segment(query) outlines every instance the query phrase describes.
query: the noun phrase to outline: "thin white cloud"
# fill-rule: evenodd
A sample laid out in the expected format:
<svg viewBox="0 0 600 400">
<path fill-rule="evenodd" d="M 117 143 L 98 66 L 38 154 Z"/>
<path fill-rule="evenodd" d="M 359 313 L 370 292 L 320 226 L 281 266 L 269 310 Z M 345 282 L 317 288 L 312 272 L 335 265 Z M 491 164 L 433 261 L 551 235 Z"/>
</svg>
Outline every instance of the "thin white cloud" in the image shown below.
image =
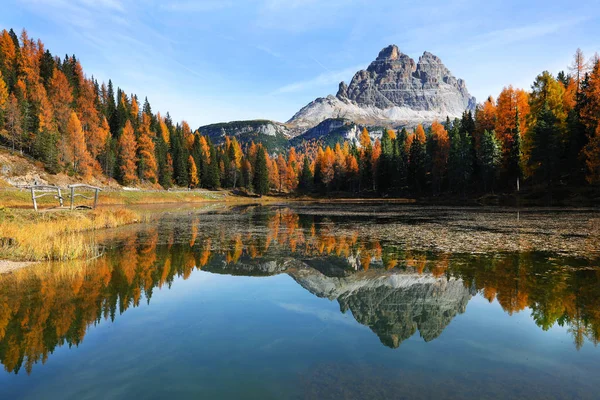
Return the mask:
<svg viewBox="0 0 600 400">
<path fill-rule="evenodd" d="M 199 1 L 186 0 L 182 1 L 169 2 L 160 6 L 164 10 L 176 12 L 205 12 L 219 10 L 233 7 L 233 2 L 225 0 L 209 0 Z"/>
<path fill-rule="evenodd" d="M 492 31 L 478 36 L 473 39 L 474 44 L 467 48 L 468 51 L 476 51 L 484 48 L 504 46 L 537 38 L 552 34 L 576 25 L 590 19 L 590 17 L 579 17 L 560 21 L 546 21 L 528 25 Z"/>
<path fill-rule="evenodd" d="M 126 11 L 125 10 L 120 0 L 78 0 L 83 4 L 91 8 L 102 8 L 116 10 L 122 12 Z"/>
<path fill-rule="evenodd" d="M 301 304 L 289 303 L 279 303 L 278 305 L 285 310 L 301 314 L 313 316 L 322 321 L 330 323 L 331 322 L 338 323 L 349 326 L 360 327 L 348 314 L 342 314 L 338 312 L 315 307 L 306 306 Z"/>
<path fill-rule="evenodd" d="M 348 81 L 356 72 L 365 67 L 362 65 L 358 66 L 355 66 L 336 71 L 328 71 L 317 76 L 311 79 L 301 81 L 288 84 L 281 87 L 272 92 L 272 94 L 282 94 L 300 92 L 317 88 L 321 88 L 327 86 L 335 85 L 342 81 Z"/>
<path fill-rule="evenodd" d="M 258 45 L 254 47 L 257 49 L 274 57 L 279 59 L 283 58 L 281 54 L 275 51 L 270 48 L 263 45 Z"/>
</svg>

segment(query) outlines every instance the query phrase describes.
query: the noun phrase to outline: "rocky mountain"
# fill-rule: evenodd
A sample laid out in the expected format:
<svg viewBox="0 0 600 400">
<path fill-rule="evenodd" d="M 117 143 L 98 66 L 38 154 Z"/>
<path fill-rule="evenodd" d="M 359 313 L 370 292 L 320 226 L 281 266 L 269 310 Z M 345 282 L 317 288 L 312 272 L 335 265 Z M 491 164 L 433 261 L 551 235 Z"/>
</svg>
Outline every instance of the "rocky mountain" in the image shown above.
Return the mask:
<svg viewBox="0 0 600 400">
<path fill-rule="evenodd" d="M 323 121 L 308 130 L 302 134 L 294 137 L 290 142 L 290 146 L 300 146 L 304 141 L 308 142 L 322 140 L 328 145 L 335 145 L 336 142 L 342 142 L 346 140 L 354 140 L 360 133 L 360 127 L 352 121 L 342 118 L 331 118 Z"/>
<path fill-rule="evenodd" d="M 443 277 L 437 278 L 431 275 L 422 275 L 414 273 L 388 273 L 384 271 L 357 273 L 342 277 L 330 277 L 322 274 L 313 269 L 308 268 L 294 271 L 290 274 L 300 285 L 316 296 L 338 301 L 341 312 L 351 311 L 356 321 L 369 327 L 379 338 L 384 345 L 395 348 L 418 331 L 421 337 L 426 341 L 431 341 L 439 336 L 456 315 L 464 313 L 468 302 L 474 294 L 464 284 L 462 280 Z"/>
<path fill-rule="evenodd" d="M 253 140 L 256 143 L 262 143 L 270 151 L 275 151 L 285 149 L 288 145 L 288 141 L 292 136 L 292 132 L 283 124 L 278 122 L 267 120 L 250 120 L 246 121 L 235 121 L 224 123 L 220 123 L 202 126 L 198 129 L 201 134 L 206 135 L 215 143 L 223 143 L 225 136 L 234 137 L 241 143 L 248 143 Z"/>
<path fill-rule="evenodd" d="M 216 259 L 202 269 L 213 273 L 250 276 L 270 276 L 286 273 L 306 290 L 318 297 L 337 301 L 343 314 L 349 310 L 357 322 L 369 327 L 379 338 L 384 345 L 395 348 L 418 331 L 421 337 L 426 341 L 430 341 L 438 337 L 456 316 L 465 312 L 467 304 L 475 292 L 467 287 L 462 280 L 406 271 L 386 271 L 382 265 L 372 264 L 374 268 L 364 272 L 357 268 L 352 258 L 329 256 L 300 258 L 286 257 L 268 261 L 244 257 L 235 263 L 229 263 L 224 259 Z"/>
<path fill-rule="evenodd" d="M 406 125 L 458 117 L 467 109 L 474 110 L 476 103 L 475 98 L 470 95 L 463 80 L 455 78 L 436 55 L 426 52 L 416 62 L 406 54 L 401 53 L 395 44 L 383 49 L 366 70 L 357 71 L 349 85 L 341 81 L 336 96 L 329 95 L 323 98 L 318 98 L 297 112 L 287 123 L 292 130 L 307 130 L 330 118 L 338 118 L 349 119 L 356 123 L 368 125 Z"/>
</svg>

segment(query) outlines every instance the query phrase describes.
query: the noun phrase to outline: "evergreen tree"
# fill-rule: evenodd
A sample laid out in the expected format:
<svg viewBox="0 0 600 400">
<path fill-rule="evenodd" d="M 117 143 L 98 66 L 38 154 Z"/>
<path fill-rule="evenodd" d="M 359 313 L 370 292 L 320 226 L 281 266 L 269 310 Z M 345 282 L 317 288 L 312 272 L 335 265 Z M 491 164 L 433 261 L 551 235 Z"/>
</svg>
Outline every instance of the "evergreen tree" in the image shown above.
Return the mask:
<svg viewBox="0 0 600 400">
<path fill-rule="evenodd" d="M 100 157 L 100 161 L 102 169 L 105 175 L 111 178 L 115 178 L 120 175 L 117 169 L 117 165 L 118 143 L 116 139 L 111 136 L 108 136 L 106 145 L 105 146 L 106 150 Z"/>
<path fill-rule="evenodd" d="M 268 193 L 269 187 L 269 181 L 266 156 L 264 148 L 260 146 L 257 152 L 255 165 L 254 172 L 254 179 L 253 181 L 254 191 L 261 196 Z"/>
<path fill-rule="evenodd" d="M 408 154 L 406 150 L 406 143 L 408 136 L 406 129 L 402 128 L 394 142 L 394 180 L 393 178 L 394 185 L 397 191 L 401 192 L 405 190 L 407 185 L 408 169 Z"/>
<path fill-rule="evenodd" d="M 158 166 L 158 181 L 161 186 L 166 189 L 170 188 L 172 185 L 172 176 L 171 169 L 168 164 L 169 153 L 168 152 L 168 145 L 166 144 L 162 135 L 157 135 L 156 142 L 156 158 Z"/>
<path fill-rule="evenodd" d="M 517 108 L 515 127 L 512 133 L 512 139 L 510 143 L 509 148 L 507 151 L 507 164 L 505 168 L 508 187 L 516 187 L 517 183 L 521 181 L 522 177 L 521 159 L 522 155 L 521 146 L 521 131 L 519 111 Z"/>
<path fill-rule="evenodd" d="M 208 141 L 210 152 L 210 162 L 207 167 L 208 171 L 207 176 L 206 186 L 211 189 L 218 189 L 220 182 L 220 176 L 219 165 L 217 157 L 217 153 L 213 144 L 210 140 Z"/>
<path fill-rule="evenodd" d="M 381 154 L 377 169 L 377 186 L 379 193 L 384 194 L 389 193 L 392 183 L 392 178 L 394 174 L 394 143 L 390 134 L 386 129 L 382 135 L 381 144 Z"/>
<path fill-rule="evenodd" d="M 116 112 L 116 105 L 115 94 L 112 82 L 109 78 L 108 84 L 107 95 L 106 114 L 105 116 L 109 122 L 111 132 L 113 137 L 117 137 L 119 132 L 119 123 Z"/>
<path fill-rule="evenodd" d="M 58 149 L 59 140 L 57 132 L 51 131 L 44 129 L 35 136 L 33 148 L 34 156 L 42 161 L 46 170 L 50 173 L 53 174 L 60 172 L 60 167 Z"/>
<path fill-rule="evenodd" d="M 55 66 L 54 56 L 47 50 L 46 51 L 41 58 L 40 63 L 40 77 L 45 88 L 48 90 Z"/>
<path fill-rule="evenodd" d="M 465 193 L 471 179 L 473 172 L 473 150 L 471 138 L 466 131 L 459 130 L 459 127 L 455 126 L 451 129 L 450 138 L 449 167 L 450 188 L 455 191 Z"/>
<path fill-rule="evenodd" d="M 409 157 L 408 174 L 409 186 L 413 194 L 414 193 L 421 193 L 422 189 L 424 188 L 426 176 L 426 159 L 425 140 L 426 142 L 425 132 L 420 124 L 412 136 L 412 140 L 409 149 Z"/>
<path fill-rule="evenodd" d="M 298 186 L 298 191 L 305 194 L 311 192 L 312 190 L 313 175 L 311 170 L 309 161 L 308 157 L 304 157 L 303 165 L 299 179 Z"/>
<path fill-rule="evenodd" d="M 218 161 L 219 159 L 219 166 L 223 165 L 223 169 L 220 174 L 221 186 L 225 188 L 229 188 L 233 187 L 233 183 L 231 179 L 231 175 L 227 172 L 230 165 L 230 161 L 228 151 L 224 148 L 219 154 Z"/>
<path fill-rule="evenodd" d="M 173 164 L 173 179 L 178 186 L 185 187 L 189 187 L 189 182 L 187 161 L 189 156 L 187 149 L 183 144 L 184 140 L 181 128 L 178 124 L 171 136 L 171 152 Z"/>
<path fill-rule="evenodd" d="M 247 190 L 252 191 L 252 168 L 250 163 L 248 159 L 244 158 L 242 161 L 241 173 L 240 178 L 240 185 L 241 187 L 245 187 Z"/>
<path fill-rule="evenodd" d="M 502 156 L 501 151 L 501 145 L 496 136 L 495 132 L 492 132 L 485 130 L 481 138 L 478 154 L 478 162 L 479 164 L 485 193 L 490 187 L 493 191 L 495 179 L 497 175 Z"/>
<path fill-rule="evenodd" d="M 561 131 L 559 126 L 557 117 L 545 102 L 537 115 L 535 124 L 530 132 L 532 144 L 531 153 L 529 160 L 529 166 L 533 172 L 533 176 L 534 180 L 547 186 L 551 186 L 553 180 L 557 177 L 559 169 Z"/>
</svg>

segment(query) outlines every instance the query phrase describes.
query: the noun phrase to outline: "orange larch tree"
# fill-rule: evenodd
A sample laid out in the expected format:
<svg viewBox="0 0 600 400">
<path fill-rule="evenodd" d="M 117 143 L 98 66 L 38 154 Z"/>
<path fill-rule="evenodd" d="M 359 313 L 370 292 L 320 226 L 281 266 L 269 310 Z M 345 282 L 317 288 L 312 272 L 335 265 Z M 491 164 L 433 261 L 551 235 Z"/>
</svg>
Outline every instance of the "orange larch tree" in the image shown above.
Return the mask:
<svg viewBox="0 0 600 400">
<path fill-rule="evenodd" d="M 137 145 L 133 127 L 129 119 L 126 123 L 118 142 L 119 148 L 119 167 L 123 184 L 127 185 L 137 183 L 138 181 L 138 177 L 136 167 L 136 163 Z"/>
<path fill-rule="evenodd" d="M 287 184 L 287 163 L 285 159 L 282 154 L 279 154 L 276 162 L 277 162 L 278 171 L 279 175 L 279 181 L 277 186 L 279 192 L 282 192 L 285 187 L 286 191 L 288 189 Z"/>
<path fill-rule="evenodd" d="M 63 135 L 66 131 L 66 127 L 70 116 L 71 110 L 70 106 L 73 100 L 71 87 L 66 77 L 62 72 L 55 68 L 53 72 L 53 75 L 50 81 L 49 96 L 50 101 L 54 110 L 54 114 L 59 130 Z"/>
<path fill-rule="evenodd" d="M 91 176 L 92 170 L 92 160 L 87 148 L 83 131 L 79 120 L 75 112 L 71 112 L 67 127 L 68 148 L 67 155 L 67 159 L 71 164 L 75 172 L 87 177 Z"/>
<path fill-rule="evenodd" d="M 502 164 L 506 170 L 514 139 L 514 134 L 518 121 L 521 137 L 525 136 L 526 132 L 526 123 L 529 116 L 529 97 L 528 93 L 521 89 L 514 89 L 511 85 L 504 88 L 498 97 L 496 109 L 496 122 L 495 129 L 496 137 L 500 142 L 502 146 Z"/>
<path fill-rule="evenodd" d="M 155 145 L 153 140 L 155 135 L 150 126 L 151 123 L 150 116 L 143 112 L 139 129 L 138 146 L 138 168 L 140 176 L 142 180 L 150 181 L 152 183 L 156 183 L 158 179 L 158 167 L 155 155 Z"/>
<path fill-rule="evenodd" d="M 587 127 L 588 135 L 588 143 L 583 152 L 587 169 L 587 181 L 592 184 L 600 183 L 600 62 L 596 62 L 589 76 L 587 85 L 583 90 L 586 101 L 581 111 L 583 124 Z"/>
<path fill-rule="evenodd" d="M 436 121 L 434 121 L 431 127 L 431 134 L 433 142 L 435 143 L 434 148 L 434 153 L 432 156 L 432 183 L 437 194 L 441 191 L 443 180 L 446 175 L 448 166 L 448 160 L 450 148 L 450 143 L 448 133 L 442 124 Z"/>
<path fill-rule="evenodd" d="M 497 114 L 496 105 L 493 97 L 489 96 L 487 100 L 482 104 L 478 105 L 475 111 L 475 133 L 474 131 L 475 146 L 478 150 L 479 146 L 481 137 L 486 130 L 490 132 L 495 131 L 496 127 Z"/>
<path fill-rule="evenodd" d="M 196 164 L 191 154 L 188 158 L 188 176 L 191 189 L 197 187 L 199 183 L 198 172 Z"/>
</svg>

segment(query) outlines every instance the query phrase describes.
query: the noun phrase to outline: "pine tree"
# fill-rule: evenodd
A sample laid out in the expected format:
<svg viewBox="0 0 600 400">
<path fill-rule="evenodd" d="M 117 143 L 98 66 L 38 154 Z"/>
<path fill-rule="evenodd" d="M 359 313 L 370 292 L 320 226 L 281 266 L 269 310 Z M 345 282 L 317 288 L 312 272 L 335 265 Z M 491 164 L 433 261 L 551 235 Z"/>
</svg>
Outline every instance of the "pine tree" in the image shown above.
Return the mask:
<svg viewBox="0 0 600 400">
<path fill-rule="evenodd" d="M 506 165 L 505 166 L 506 175 L 508 183 L 508 187 L 518 187 L 522 178 L 521 158 L 522 154 L 521 147 L 521 133 L 520 114 L 517 108 L 514 127 L 512 132 L 512 136 L 507 153 Z"/>
<path fill-rule="evenodd" d="M 305 156 L 304 159 L 298 185 L 298 191 L 305 194 L 311 192 L 312 190 L 313 175 L 312 174 L 308 157 Z"/>
<path fill-rule="evenodd" d="M 478 155 L 478 164 L 479 162 L 485 192 L 490 188 L 493 190 L 496 177 L 498 173 L 498 168 L 501 163 L 501 145 L 494 132 L 485 131 L 480 140 L 481 140 Z"/>
<path fill-rule="evenodd" d="M 170 157 L 168 145 L 164 140 L 162 135 L 158 135 L 156 139 L 156 143 L 155 150 L 157 163 L 158 173 L 158 182 L 163 188 L 167 189 L 172 186 L 172 173 L 171 168 L 169 168 L 168 160 Z"/>
<path fill-rule="evenodd" d="M 257 152 L 254 170 L 254 174 L 253 185 L 255 193 L 262 195 L 267 194 L 269 189 L 269 185 L 267 165 L 265 150 L 260 146 Z"/>
<path fill-rule="evenodd" d="M 465 194 L 471 180 L 473 173 L 473 145 L 470 137 L 467 132 L 462 130 L 458 126 L 454 126 L 450 134 L 449 170 L 449 178 L 451 190 Z"/>
<path fill-rule="evenodd" d="M 414 133 L 409 138 L 409 156 L 408 175 L 409 185 L 413 193 L 420 193 L 424 187 L 426 176 L 426 156 L 425 145 L 426 139 L 424 130 L 422 126 L 418 125 Z"/>
<path fill-rule="evenodd" d="M 220 183 L 220 174 L 219 165 L 217 157 L 217 152 L 215 147 L 211 141 L 208 141 L 209 143 L 210 162 L 208 166 L 207 186 L 212 189 L 218 188 Z"/>
<path fill-rule="evenodd" d="M 546 102 L 535 117 L 535 124 L 530 132 L 532 146 L 529 161 L 528 159 L 529 166 L 535 180 L 550 187 L 558 172 L 561 145 L 560 144 L 561 134 L 558 119 Z"/>
<path fill-rule="evenodd" d="M 359 138 L 360 150 L 359 170 L 360 172 L 360 191 L 369 190 L 373 188 L 373 171 L 372 158 L 373 148 L 369 133 L 367 129 L 364 127 Z M 317 169 L 315 165 L 315 181 L 317 178 Z"/>
<path fill-rule="evenodd" d="M 174 132 L 170 135 L 171 153 L 173 168 L 173 179 L 178 186 L 185 187 L 189 187 L 189 182 L 187 161 L 189 156 L 189 154 L 183 143 L 183 138 L 180 126 L 177 126 Z"/>
<path fill-rule="evenodd" d="M 450 147 L 450 145 L 448 133 L 444 127 L 436 121 L 434 121 L 431 128 L 431 140 L 433 144 L 434 151 L 431 155 L 431 164 L 432 186 L 435 193 L 440 193 L 447 174 L 448 162 Z M 451 126 L 449 122 L 446 126 Z"/>
<path fill-rule="evenodd" d="M 408 136 L 406 129 L 404 127 L 398 134 L 394 143 L 394 154 L 393 159 L 394 167 L 393 184 L 397 192 L 401 192 L 405 190 L 407 185 L 408 169 L 408 153 L 406 150 L 406 143 Z"/>
<path fill-rule="evenodd" d="M 377 186 L 379 193 L 384 194 L 389 192 L 392 185 L 392 178 L 394 174 L 394 150 L 393 131 L 384 130 L 381 141 L 381 154 L 377 168 Z"/>
</svg>

